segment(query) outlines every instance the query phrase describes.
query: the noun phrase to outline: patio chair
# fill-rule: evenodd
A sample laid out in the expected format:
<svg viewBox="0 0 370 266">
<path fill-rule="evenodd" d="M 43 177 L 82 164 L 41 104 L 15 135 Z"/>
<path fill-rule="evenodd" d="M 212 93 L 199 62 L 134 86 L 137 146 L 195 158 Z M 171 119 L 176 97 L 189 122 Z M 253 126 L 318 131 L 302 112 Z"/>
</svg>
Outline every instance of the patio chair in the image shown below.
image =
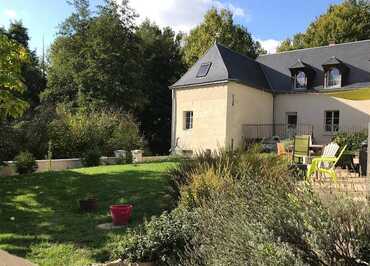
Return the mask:
<svg viewBox="0 0 370 266">
<path fill-rule="evenodd" d="M 298 159 L 298 163 L 302 162 L 303 163 L 304 158 L 308 158 L 309 156 L 309 149 L 311 136 L 309 135 L 304 135 L 300 136 L 295 136 L 294 139 L 293 159 L 293 160 L 295 163 L 297 158 Z"/>
<path fill-rule="evenodd" d="M 307 178 L 311 177 L 313 173 L 328 174 L 331 178 L 333 182 L 336 182 L 337 177 L 336 174 L 335 169 L 336 165 L 343 154 L 347 146 L 348 145 L 345 145 L 338 156 L 323 156 L 316 158 L 313 159 L 311 164 L 307 166 Z"/>
<path fill-rule="evenodd" d="M 286 156 L 287 154 L 287 152 L 285 148 L 283 143 L 276 143 L 277 149 L 277 155 L 280 156 Z"/>
<path fill-rule="evenodd" d="M 332 142 L 328 144 L 324 147 L 322 155 L 322 157 L 335 157 L 335 156 L 337 153 L 339 149 L 340 148 L 338 144 L 334 142 Z"/>
</svg>

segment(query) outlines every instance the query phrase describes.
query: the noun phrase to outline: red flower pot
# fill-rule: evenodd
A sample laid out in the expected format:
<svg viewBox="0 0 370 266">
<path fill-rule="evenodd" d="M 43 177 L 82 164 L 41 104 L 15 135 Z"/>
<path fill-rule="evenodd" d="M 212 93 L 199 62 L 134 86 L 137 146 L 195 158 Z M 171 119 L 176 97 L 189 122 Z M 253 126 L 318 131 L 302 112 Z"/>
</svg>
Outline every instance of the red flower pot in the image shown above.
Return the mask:
<svg viewBox="0 0 370 266">
<path fill-rule="evenodd" d="M 133 206 L 129 204 L 124 204 L 120 205 L 111 205 L 110 208 L 112 219 L 114 225 L 124 225 L 128 224 L 130 218 L 132 213 L 132 210 Z"/>
</svg>

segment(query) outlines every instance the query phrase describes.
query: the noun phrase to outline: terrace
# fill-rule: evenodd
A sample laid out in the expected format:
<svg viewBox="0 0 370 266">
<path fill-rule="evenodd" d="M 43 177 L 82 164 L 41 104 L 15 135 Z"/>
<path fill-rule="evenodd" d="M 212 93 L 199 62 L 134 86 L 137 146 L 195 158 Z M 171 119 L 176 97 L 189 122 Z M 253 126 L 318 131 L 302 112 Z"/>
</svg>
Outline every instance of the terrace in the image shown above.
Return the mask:
<svg viewBox="0 0 370 266">
<path fill-rule="evenodd" d="M 313 158 L 321 156 L 326 145 L 332 142 L 336 142 L 340 147 L 335 155 L 340 157 L 334 167 L 335 174 L 337 178 L 334 183 L 326 174 L 316 174 L 311 178 L 314 182 L 314 187 L 323 197 L 328 198 L 340 193 L 350 196 L 357 199 L 364 199 L 368 198 L 369 192 L 369 174 L 370 154 L 367 146 L 368 140 L 368 129 L 350 128 L 341 129 L 330 137 L 326 143 L 316 144 L 315 127 L 309 124 L 298 124 L 294 126 L 286 124 L 243 124 L 243 134 L 246 144 L 250 143 L 259 142 L 263 144 L 265 152 L 275 152 L 280 155 L 283 152 L 277 147 L 284 147 L 284 156 L 286 156 L 297 166 L 301 169 L 306 170 L 312 162 Z M 295 143 L 295 139 L 301 136 L 309 136 L 310 141 L 308 145 L 307 156 L 301 161 L 297 163 L 294 156 L 296 147 Z M 346 144 L 346 148 L 343 154 L 339 155 L 340 151 Z"/>
</svg>

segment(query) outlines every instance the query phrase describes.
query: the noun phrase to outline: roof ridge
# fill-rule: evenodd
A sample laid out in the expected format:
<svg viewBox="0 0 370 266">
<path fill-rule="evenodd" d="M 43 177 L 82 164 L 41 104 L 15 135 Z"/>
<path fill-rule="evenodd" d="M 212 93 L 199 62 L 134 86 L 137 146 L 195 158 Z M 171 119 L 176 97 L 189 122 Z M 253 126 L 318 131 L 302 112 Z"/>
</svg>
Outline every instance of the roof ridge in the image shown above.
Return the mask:
<svg viewBox="0 0 370 266">
<path fill-rule="evenodd" d="M 228 68 L 226 63 L 225 62 L 224 57 L 223 57 L 219 48 L 219 46 L 225 48 L 224 46 L 216 42 L 215 43 L 212 47 L 215 46 L 217 49 L 217 51 L 221 59 L 222 63 L 224 66 L 226 70 L 227 78 L 229 79 L 230 77 L 230 73 L 228 72 L 230 72 Z"/>
<path fill-rule="evenodd" d="M 216 43 L 216 45 L 221 47 L 233 53 L 243 57 L 251 61 L 257 62 L 256 60 L 246 55 L 232 49 L 220 43 Z"/>
<path fill-rule="evenodd" d="M 291 53 L 300 51 L 316 49 L 325 48 L 335 48 L 333 47 L 348 45 L 358 43 L 366 42 L 370 42 L 370 39 L 365 39 L 367 40 L 363 40 L 348 42 L 340 43 L 333 45 L 327 45 L 312 47 L 305 48 L 292 50 L 286 51 L 278 52 L 271 54 L 262 54 L 257 57 L 262 57 L 276 55 L 288 53 Z"/>
</svg>

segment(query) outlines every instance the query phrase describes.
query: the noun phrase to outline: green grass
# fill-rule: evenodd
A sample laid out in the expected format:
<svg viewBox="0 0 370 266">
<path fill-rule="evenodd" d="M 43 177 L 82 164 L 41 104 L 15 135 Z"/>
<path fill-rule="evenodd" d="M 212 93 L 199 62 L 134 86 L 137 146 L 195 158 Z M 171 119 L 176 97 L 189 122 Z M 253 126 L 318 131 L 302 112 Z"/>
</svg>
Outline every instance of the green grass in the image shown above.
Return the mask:
<svg viewBox="0 0 370 266">
<path fill-rule="evenodd" d="M 363 89 L 358 89 L 347 91 L 338 92 L 334 92 L 326 93 L 329 95 L 333 97 L 341 98 L 351 100 L 369 100 L 370 98 L 370 88 L 361 88 Z"/>
<path fill-rule="evenodd" d="M 104 166 L 92 168 L 86 168 L 60 172 L 51 172 L 29 175 L 9 177 L 0 177 L 0 248 L 20 256 L 24 256 L 41 265 L 49 265 L 48 258 L 57 254 L 68 259 L 59 265 L 77 265 L 79 262 L 70 262 L 73 254 L 83 262 L 90 261 L 103 261 L 109 259 L 110 251 L 115 242 L 124 237 L 128 229 L 122 229 L 111 231 L 104 231 L 97 229 L 96 225 L 112 221 L 107 211 L 110 205 L 117 203 L 130 203 L 134 204 L 133 215 L 129 227 L 134 227 L 153 215 L 158 215 L 163 211 L 173 207 L 168 188 L 168 181 L 165 174 L 166 170 L 176 165 L 171 162 L 162 162 L 133 165 Z M 99 201 L 99 211 L 93 214 L 81 213 L 78 207 L 78 200 L 89 194 L 95 195 Z M 58 261 L 50 265 L 58 265 Z M 67 253 L 72 250 L 72 254 Z"/>
</svg>

